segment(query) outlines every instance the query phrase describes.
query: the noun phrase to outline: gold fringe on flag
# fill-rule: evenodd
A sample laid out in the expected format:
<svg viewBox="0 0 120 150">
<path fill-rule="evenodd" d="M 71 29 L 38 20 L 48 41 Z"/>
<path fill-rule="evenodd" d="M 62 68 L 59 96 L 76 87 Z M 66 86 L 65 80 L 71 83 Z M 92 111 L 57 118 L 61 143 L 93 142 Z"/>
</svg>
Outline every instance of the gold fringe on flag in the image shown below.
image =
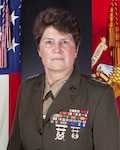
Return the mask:
<svg viewBox="0 0 120 150">
<path fill-rule="evenodd" d="M 119 20 L 118 11 L 120 11 L 120 9 L 118 9 L 118 2 L 119 1 L 115 0 L 115 47 L 114 52 L 115 50 L 114 55 L 113 62 L 114 66 L 119 65 L 120 65 L 120 27 Z"/>
<path fill-rule="evenodd" d="M 108 40 L 109 47 L 114 47 L 115 45 L 115 21 L 114 10 L 115 12 L 114 7 L 114 0 L 112 0 L 111 3 L 110 10 L 109 23 L 109 33 L 108 38 L 109 36 L 109 42 Z"/>
<path fill-rule="evenodd" d="M 119 17 L 120 17 L 118 13 L 119 10 L 120 12 L 120 8 L 118 11 L 118 0 L 111 0 L 110 12 L 109 21 L 109 42 L 108 40 L 109 47 L 111 47 L 113 51 L 112 52 L 113 60 L 113 64 L 114 66 L 119 65 L 120 65 L 120 30 Z"/>
</svg>

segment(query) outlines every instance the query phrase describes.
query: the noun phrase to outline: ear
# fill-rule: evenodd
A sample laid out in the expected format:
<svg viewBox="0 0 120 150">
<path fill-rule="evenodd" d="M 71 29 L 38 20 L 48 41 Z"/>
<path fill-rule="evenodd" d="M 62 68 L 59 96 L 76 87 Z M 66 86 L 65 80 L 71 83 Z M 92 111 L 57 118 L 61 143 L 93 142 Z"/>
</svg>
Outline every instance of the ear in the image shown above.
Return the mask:
<svg viewBox="0 0 120 150">
<path fill-rule="evenodd" d="M 37 50 L 38 52 L 39 57 L 41 57 L 41 54 L 40 49 Z"/>
<path fill-rule="evenodd" d="M 77 57 L 79 49 L 80 43 L 79 43 L 76 50 L 75 59 Z"/>
<path fill-rule="evenodd" d="M 75 58 L 77 58 L 79 48 L 77 48 L 75 54 Z"/>
</svg>

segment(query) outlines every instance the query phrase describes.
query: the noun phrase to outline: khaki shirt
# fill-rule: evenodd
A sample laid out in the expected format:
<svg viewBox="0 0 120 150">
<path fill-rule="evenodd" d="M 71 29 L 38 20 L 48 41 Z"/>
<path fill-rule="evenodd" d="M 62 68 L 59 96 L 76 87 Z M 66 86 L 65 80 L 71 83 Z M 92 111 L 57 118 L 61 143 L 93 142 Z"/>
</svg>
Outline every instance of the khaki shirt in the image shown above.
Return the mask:
<svg viewBox="0 0 120 150">
<path fill-rule="evenodd" d="M 51 91 L 54 97 L 55 98 L 65 83 L 68 79 L 70 77 L 71 73 L 70 73 L 63 78 L 57 81 L 54 85 L 50 86 L 48 82 L 47 81 L 46 79 L 45 83 L 45 87 L 44 91 L 43 98 L 44 99 L 48 92 Z M 43 119 L 47 118 L 46 117 L 47 112 L 50 106 L 53 101 L 51 97 L 48 98 L 48 99 L 43 102 Z"/>
</svg>

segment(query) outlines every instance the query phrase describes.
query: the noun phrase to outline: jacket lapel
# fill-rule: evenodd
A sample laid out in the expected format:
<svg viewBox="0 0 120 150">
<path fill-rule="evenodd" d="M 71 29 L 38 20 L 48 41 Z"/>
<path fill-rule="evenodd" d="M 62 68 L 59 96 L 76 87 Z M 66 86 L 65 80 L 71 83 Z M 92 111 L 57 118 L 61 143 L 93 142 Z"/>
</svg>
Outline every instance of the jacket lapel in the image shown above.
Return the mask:
<svg viewBox="0 0 120 150">
<path fill-rule="evenodd" d="M 68 80 L 63 87 L 60 92 L 54 100 L 48 111 L 46 118 L 44 122 L 45 123 L 47 122 L 52 115 L 59 112 L 60 111 L 73 104 L 74 99 L 73 98 L 74 95 L 79 95 L 79 86 L 80 78 L 80 74 L 79 74 L 75 71 L 74 71 L 70 78 Z"/>
<path fill-rule="evenodd" d="M 43 77 L 37 82 L 36 83 L 33 89 L 32 94 L 32 103 L 35 115 L 40 126 L 42 126 L 43 119 L 42 112 L 43 98 L 42 100 L 43 95 L 44 85 L 44 77 Z"/>
</svg>

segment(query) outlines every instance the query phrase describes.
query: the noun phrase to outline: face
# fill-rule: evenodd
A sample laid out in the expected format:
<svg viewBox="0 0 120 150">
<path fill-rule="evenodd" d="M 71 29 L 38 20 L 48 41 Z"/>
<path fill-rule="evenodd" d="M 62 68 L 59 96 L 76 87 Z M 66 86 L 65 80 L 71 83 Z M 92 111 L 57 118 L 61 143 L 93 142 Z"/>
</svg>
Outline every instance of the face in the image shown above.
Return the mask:
<svg viewBox="0 0 120 150">
<path fill-rule="evenodd" d="M 66 72 L 66 73 L 71 71 L 73 69 L 75 58 L 77 57 L 78 49 L 77 51 L 76 46 L 73 38 L 71 34 L 68 33 L 64 33 L 60 32 L 53 27 L 51 26 L 50 26 L 46 28 L 41 38 L 39 45 L 39 49 L 38 51 L 39 55 L 41 58 L 46 72 L 51 71 L 59 72 L 58 71 L 62 72 L 62 71 Z"/>
</svg>

